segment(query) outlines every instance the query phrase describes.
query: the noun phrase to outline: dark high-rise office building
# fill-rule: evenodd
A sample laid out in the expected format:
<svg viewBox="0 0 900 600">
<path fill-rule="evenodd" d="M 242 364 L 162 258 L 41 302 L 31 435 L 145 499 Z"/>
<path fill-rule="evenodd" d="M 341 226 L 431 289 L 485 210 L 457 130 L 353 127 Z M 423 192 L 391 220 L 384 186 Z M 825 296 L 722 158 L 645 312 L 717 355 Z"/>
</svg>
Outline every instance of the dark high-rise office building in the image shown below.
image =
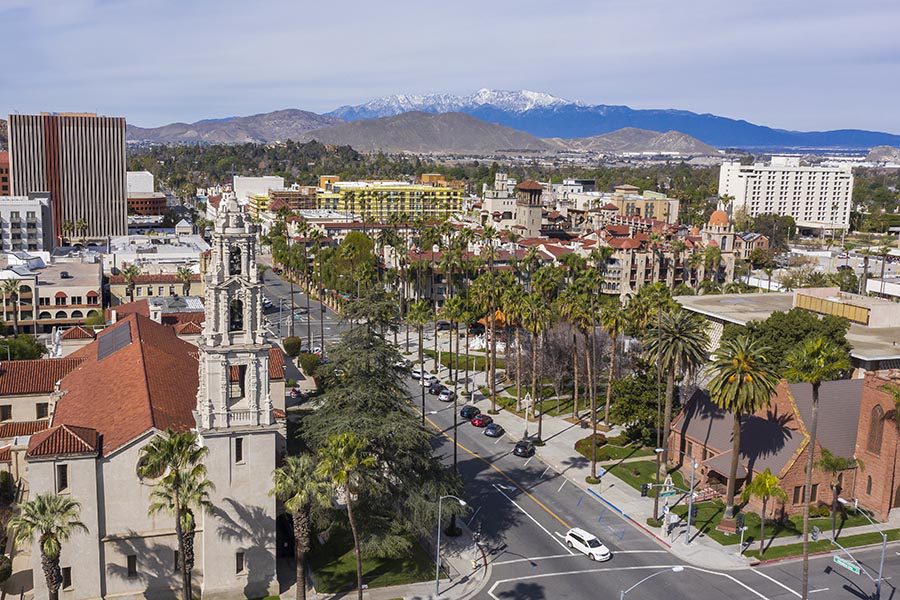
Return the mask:
<svg viewBox="0 0 900 600">
<path fill-rule="evenodd" d="M 36 115 L 9 115 L 8 129 L 12 194 L 24 196 L 36 191 L 49 191 L 51 196 L 56 241 L 65 236 L 95 238 L 127 234 L 127 208 L 125 142 L 126 119 L 119 117 L 104 117 L 93 114 L 60 113 Z M 83 231 L 76 228 L 82 220 L 85 226 Z"/>
</svg>

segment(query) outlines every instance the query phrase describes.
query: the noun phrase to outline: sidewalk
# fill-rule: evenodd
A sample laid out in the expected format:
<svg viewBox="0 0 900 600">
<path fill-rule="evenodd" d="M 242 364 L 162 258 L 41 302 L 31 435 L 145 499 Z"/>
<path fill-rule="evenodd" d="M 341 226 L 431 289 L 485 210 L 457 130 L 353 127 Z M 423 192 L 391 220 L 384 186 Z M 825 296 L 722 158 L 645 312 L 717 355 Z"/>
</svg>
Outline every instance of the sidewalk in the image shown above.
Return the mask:
<svg viewBox="0 0 900 600">
<path fill-rule="evenodd" d="M 876 528 L 869 524 L 847 527 L 840 529 L 838 523 L 838 542 L 842 538 L 850 536 L 877 532 Z M 882 531 L 900 529 L 900 512 L 892 511 L 888 520 L 882 523 L 878 523 L 877 528 Z M 765 542 L 767 548 L 771 546 L 785 546 L 802 542 L 802 535 L 779 537 L 773 540 Z M 831 539 L 831 531 L 822 529 L 822 536 L 828 539 Z"/>
</svg>

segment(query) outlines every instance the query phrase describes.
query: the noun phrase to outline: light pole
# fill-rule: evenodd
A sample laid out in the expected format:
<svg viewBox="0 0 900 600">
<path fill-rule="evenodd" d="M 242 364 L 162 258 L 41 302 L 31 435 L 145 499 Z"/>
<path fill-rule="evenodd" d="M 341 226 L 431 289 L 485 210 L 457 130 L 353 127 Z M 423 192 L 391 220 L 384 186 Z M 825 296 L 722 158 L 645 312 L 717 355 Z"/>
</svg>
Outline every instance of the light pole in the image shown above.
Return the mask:
<svg viewBox="0 0 900 600">
<path fill-rule="evenodd" d="M 650 579 L 658 575 L 670 572 L 678 573 L 684 570 L 684 566 L 676 566 L 669 568 L 653 573 L 639 581 L 626 590 L 620 591 L 620 600 L 624 600 L 625 596 L 635 588 Z"/>
<path fill-rule="evenodd" d="M 442 502 L 444 499 L 451 498 L 455 500 L 463 507 L 467 506 L 467 502 L 453 495 L 446 495 L 439 498 L 439 508 L 437 526 L 436 560 L 435 573 L 435 599 L 437 600 L 439 593 L 440 554 L 442 511 Z"/>
<path fill-rule="evenodd" d="M 877 579 L 875 583 L 876 585 L 875 600 L 880 599 L 880 595 L 883 571 L 884 562 L 886 550 L 887 536 L 868 515 L 865 511 L 859 511 L 857 502 L 852 503 L 842 497 L 838 497 L 838 502 L 845 506 L 852 505 L 857 511 L 862 513 L 879 534 L 882 538 L 882 550 Z"/>
<path fill-rule="evenodd" d="M 693 458 L 691 458 L 691 476 L 689 490 L 688 515 L 687 522 L 687 527 L 685 539 L 685 544 L 690 546 L 690 531 L 692 522 L 694 494 L 695 478 L 695 472 L 697 465 L 697 461 Z"/>
</svg>

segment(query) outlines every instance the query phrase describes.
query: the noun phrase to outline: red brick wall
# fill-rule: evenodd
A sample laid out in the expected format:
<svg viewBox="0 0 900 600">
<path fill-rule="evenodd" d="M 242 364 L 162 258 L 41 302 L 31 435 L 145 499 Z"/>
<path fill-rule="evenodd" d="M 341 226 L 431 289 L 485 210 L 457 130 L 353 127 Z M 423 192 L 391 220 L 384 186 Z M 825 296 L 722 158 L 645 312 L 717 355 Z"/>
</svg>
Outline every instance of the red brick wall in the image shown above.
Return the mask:
<svg viewBox="0 0 900 600">
<path fill-rule="evenodd" d="M 859 475 L 854 489 L 848 490 L 848 494 L 859 499 L 860 504 L 873 511 L 882 520 L 886 519 L 891 508 L 897 504 L 900 481 L 900 466 L 897 455 L 900 438 L 894 418 L 895 410 L 892 396 L 879 388 L 884 382 L 873 378 L 867 381 L 866 391 L 863 395 L 857 432 L 856 457 L 863 462 L 863 470 Z M 868 451 L 868 443 L 873 409 L 877 403 L 883 409 L 884 417 L 881 424 L 883 427 L 880 451 L 876 453 Z M 871 477 L 871 492 L 867 484 Z"/>
</svg>

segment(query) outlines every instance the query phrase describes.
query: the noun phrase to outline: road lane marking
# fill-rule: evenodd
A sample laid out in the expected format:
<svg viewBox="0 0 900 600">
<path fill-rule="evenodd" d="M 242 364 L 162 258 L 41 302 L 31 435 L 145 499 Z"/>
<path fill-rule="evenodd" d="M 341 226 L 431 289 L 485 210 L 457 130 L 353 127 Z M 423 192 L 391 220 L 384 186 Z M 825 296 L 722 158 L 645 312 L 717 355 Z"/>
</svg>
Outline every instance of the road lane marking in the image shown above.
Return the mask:
<svg viewBox="0 0 900 600">
<path fill-rule="evenodd" d="M 546 560 L 562 558 L 569 558 L 573 556 L 572 554 L 560 554 L 556 555 L 552 555 L 530 558 L 516 559 L 492 563 L 493 566 L 499 566 L 518 563 L 527 562 L 532 562 L 540 560 Z"/>
<path fill-rule="evenodd" d="M 525 467 L 529 466 L 528 465 L 534 457 L 534 455 L 527 460 L 526 461 L 523 466 Z"/>
<path fill-rule="evenodd" d="M 558 487 L 557 493 L 561 492 L 561 491 L 567 482 L 568 480 L 564 478 L 562 483 L 559 488 Z"/>
<path fill-rule="evenodd" d="M 552 534 L 531 515 L 526 511 L 503 491 L 498 485 L 492 484 L 495 489 L 500 493 L 517 508 L 537 525 L 542 530 L 571 555 L 574 555 L 574 552 Z"/>
<path fill-rule="evenodd" d="M 752 567 L 750 570 L 767 579 L 781 587 L 789 592 L 798 598 L 802 598 L 802 595 L 796 591 L 766 574 Z"/>
<path fill-rule="evenodd" d="M 810 590 L 809 593 L 815 593 L 825 591 L 827 591 L 831 588 L 820 588 L 818 589 Z"/>
</svg>

